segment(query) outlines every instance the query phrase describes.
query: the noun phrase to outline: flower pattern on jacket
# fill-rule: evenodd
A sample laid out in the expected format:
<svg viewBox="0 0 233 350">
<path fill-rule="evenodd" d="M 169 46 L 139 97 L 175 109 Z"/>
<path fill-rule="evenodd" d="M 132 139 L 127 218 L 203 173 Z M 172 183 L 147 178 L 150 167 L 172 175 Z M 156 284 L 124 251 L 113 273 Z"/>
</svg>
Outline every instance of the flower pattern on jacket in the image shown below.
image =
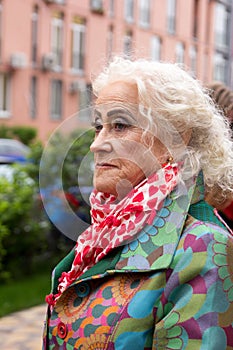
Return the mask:
<svg viewBox="0 0 233 350">
<path fill-rule="evenodd" d="M 156 216 L 156 218 L 153 224 L 153 225 L 148 226 L 144 229 L 142 230 L 140 234 L 135 240 L 124 246 L 122 253 L 128 253 L 126 252 L 131 251 L 133 252 L 142 244 L 149 242 L 151 237 L 157 235 L 158 231 L 158 229 L 163 227 L 165 223 L 165 218 L 166 218 L 170 215 L 170 211 L 168 207 L 172 202 L 170 198 L 166 198 L 163 208 L 159 210 Z"/>
</svg>

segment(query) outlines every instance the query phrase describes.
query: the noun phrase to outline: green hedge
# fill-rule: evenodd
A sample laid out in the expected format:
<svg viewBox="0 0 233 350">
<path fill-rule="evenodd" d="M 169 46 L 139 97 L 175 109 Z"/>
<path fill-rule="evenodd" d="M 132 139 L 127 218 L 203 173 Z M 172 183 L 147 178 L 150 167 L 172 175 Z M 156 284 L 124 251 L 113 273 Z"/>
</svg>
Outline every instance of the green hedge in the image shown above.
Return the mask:
<svg viewBox="0 0 233 350">
<path fill-rule="evenodd" d="M 26 145 L 30 145 L 31 142 L 35 140 L 37 135 L 37 131 L 36 129 L 32 127 L 22 126 L 12 126 L 0 125 L 0 138 L 16 138 Z"/>
</svg>

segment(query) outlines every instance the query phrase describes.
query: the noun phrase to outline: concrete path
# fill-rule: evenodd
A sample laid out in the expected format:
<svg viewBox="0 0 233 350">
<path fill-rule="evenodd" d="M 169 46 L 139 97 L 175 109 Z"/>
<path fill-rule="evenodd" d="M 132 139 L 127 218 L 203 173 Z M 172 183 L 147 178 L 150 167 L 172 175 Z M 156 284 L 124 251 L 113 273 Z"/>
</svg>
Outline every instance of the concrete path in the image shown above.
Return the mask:
<svg viewBox="0 0 233 350">
<path fill-rule="evenodd" d="M 0 349 L 5 350 L 42 350 L 42 336 L 46 310 L 46 305 L 41 305 L 32 308 L 15 313 L 9 315 L 4 317 L 0 318 Z"/>
</svg>

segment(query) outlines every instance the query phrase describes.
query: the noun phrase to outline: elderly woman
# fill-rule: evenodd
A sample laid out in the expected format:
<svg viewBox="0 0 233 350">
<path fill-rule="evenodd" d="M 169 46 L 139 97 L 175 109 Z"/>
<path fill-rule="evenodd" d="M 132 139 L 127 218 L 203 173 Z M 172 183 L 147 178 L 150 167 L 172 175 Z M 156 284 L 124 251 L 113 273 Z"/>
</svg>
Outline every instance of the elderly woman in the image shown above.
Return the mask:
<svg viewBox="0 0 233 350">
<path fill-rule="evenodd" d="M 211 206 L 204 201 L 204 182 L 209 188 L 217 184 L 223 194 L 232 190 L 233 155 L 229 129 L 208 95 L 191 76 L 176 65 L 142 60 L 132 61 L 116 57 L 94 81 L 93 88 L 97 98 L 94 106 L 93 121 L 96 136 L 90 148 L 95 157 L 94 190 L 90 197 L 92 225 L 78 237 L 76 247 L 55 269 L 53 274 L 52 293 L 46 298 L 49 305 L 44 340 L 44 349 L 115 349 L 119 350 L 164 349 L 233 349 L 233 239 Z"/>
</svg>

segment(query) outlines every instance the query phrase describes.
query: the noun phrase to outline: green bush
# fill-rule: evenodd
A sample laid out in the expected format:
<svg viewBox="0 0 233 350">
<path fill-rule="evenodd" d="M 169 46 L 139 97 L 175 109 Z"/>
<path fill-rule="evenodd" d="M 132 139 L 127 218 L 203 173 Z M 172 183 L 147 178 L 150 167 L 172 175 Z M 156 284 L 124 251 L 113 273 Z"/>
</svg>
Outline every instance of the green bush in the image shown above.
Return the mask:
<svg viewBox="0 0 233 350">
<path fill-rule="evenodd" d="M 39 190 L 39 169 L 41 157 L 43 150 L 43 146 L 41 142 L 37 140 L 37 141 L 30 144 L 30 152 L 28 156 L 29 160 L 29 162 L 24 164 L 23 167 L 24 171 L 34 180 L 38 188 L 38 192 Z"/>
<path fill-rule="evenodd" d="M 45 253 L 47 246 L 47 239 L 46 235 L 48 231 L 49 226 L 40 207 L 40 203 L 38 195 L 38 190 L 34 181 L 21 169 L 16 167 L 9 177 L 0 176 L 0 254 L 1 258 L 0 265 L 0 280 L 6 280 L 12 278 L 16 278 L 29 273 L 33 272 L 35 265 L 39 258 Z"/>
<path fill-rule="evenodd" d="M 0 128 L 0 138 L 16 138 L 26 145 L 30 145 L 31 142 L 35 139 L 37 135 L 37 131 L 35 128 L 26 126 L 11 126 L 1 125 Z"/>
<path fill-rule="evenodd" d="M 3 125 L 0 125 L 0 138 L 10 138 L 12 137 L 11 128 L 7 126 Z"/>
</svg>

